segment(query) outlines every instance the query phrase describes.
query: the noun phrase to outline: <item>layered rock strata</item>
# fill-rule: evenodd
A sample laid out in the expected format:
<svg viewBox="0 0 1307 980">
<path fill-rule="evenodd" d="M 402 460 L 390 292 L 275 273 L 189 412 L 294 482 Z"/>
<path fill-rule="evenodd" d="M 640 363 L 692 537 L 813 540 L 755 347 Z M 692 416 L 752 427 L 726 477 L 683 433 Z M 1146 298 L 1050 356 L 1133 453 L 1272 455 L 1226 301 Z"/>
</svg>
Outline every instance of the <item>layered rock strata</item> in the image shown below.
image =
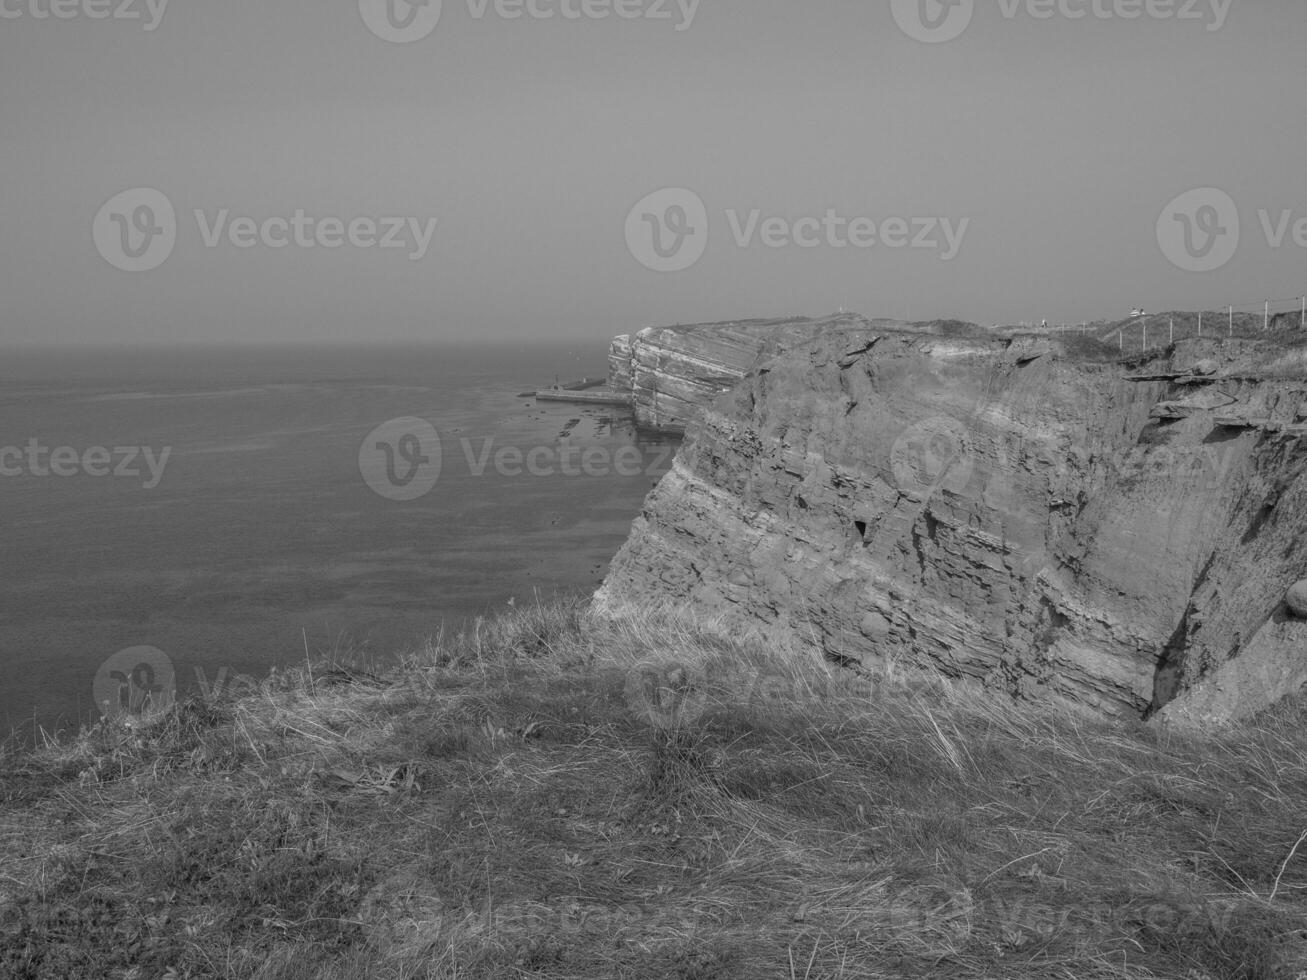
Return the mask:
<svg viewBox="0 0 1307 980">
<path fill-rule="evenodd" d="M 942 675 L 1031 699 L 1054 700 L 1109 716 L 1151 716 L 1186 724 L 1216 723 L 1252 713 L 1307 684 L 1307 624 L 1289 614 L 1284 596 L 1307 572 L 1307 485 L 1302 421 L 1307 413 L 1307 350 L 1275 350 L 1250 342 L 1193 341 L 1128 368 L 1091 344 L 1032 339 L 943 337 L 837 326 L 763 364 L 701 412 L 672 470 L 653 491 L 597 597 L 598 602 L 679 602 L 765 629 L 777 642 L 818 649 L 830 660 L 876 673 Z"/>
<path fill-rule="evenodd" d="M 642 425 L 680 433 L 706 403 L 729 389 L 760 362 L 829 331 L 857 328 L 882 328 L 890 325 L 909 330 L 913 326 L 893 321 L 871 321 L 855 313 L 842 313 L 824 318 L 759 319 L 679 326 L 647 328 L 633 335 L 618 336 L 611 344 L 609 355 L 609 388 L 631 393 L 636 417 Z M 927 331 L 932 325 L 922 325 L 916 329 Z"/>
</svg>

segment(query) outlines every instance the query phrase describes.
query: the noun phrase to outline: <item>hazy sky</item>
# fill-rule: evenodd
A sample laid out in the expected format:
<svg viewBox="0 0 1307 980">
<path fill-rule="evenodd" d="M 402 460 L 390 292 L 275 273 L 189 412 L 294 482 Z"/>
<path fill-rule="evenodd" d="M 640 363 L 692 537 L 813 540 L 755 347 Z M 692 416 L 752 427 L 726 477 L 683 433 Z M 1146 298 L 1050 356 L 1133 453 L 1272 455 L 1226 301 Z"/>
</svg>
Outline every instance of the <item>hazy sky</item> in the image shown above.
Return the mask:
<svg viewBox="0 0 1307 980">
<path fill-rule="evenodd" d="M 1131 308 L 1215 308 L 1307 293 L 1307 210 L 1307 98 L 1302 55 L 1307 9 L 1302 0 L 983 0 L 879 0 L 534 0 L 526 2 L 359 0 L 269 0 L 260 4 L 189 0 L 0 0 L 0 342 L 221 342 L 598 337 L 662 323 L 854 309 L 873 316 L 1060 321 L 1123 315 Z M 1208 186 L 1226 192 L 1238 215 L 1238 249 L 1223 199 L 1190 198 L 1189 264 L 1157 228 L 1184 233 L 1183 217 L 1163 212 L 1181 193 Z M 691 190 L 706 211 L 676 211 L 685 195 L 660 198 L 631 215 L 638 201 L 665 187 Z M 663 273 L 649 244 L 656 229 L 665 252 L 693 264 Z M 159 195 L 175 210 L 175 241 L 171 238 Z M 122 271 L 138 250 L 152 271 Z M 1283 240 L 1268 241 L 1260 210 Z"/>
</svg>

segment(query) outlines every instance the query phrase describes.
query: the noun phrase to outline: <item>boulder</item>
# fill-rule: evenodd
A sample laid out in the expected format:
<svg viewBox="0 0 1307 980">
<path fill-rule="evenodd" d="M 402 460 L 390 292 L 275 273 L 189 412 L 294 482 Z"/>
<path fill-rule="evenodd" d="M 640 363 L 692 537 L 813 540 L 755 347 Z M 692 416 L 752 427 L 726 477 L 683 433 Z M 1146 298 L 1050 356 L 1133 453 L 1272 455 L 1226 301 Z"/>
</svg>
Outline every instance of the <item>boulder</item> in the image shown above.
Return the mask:
<svg viewBox="0 0 1307 980">
<path fill-rule="evenodd" d="M 1286 602 L 1291 612 L 1297 617 L 1307 619 L 1307 580 L 1300 580 L 1289 589 L 1286 598 Z"/>
</svg>

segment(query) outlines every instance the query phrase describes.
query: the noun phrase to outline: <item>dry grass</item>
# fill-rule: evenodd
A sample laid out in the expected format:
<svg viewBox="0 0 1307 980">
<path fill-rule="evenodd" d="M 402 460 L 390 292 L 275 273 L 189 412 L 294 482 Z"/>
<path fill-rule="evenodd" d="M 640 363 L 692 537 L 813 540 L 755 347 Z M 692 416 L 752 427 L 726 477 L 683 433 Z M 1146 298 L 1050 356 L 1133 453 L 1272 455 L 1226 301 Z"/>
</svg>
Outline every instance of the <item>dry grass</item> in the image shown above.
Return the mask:
<svg viewBox="0 0 1307 980">
<path fill-rule="evenodd" d="M 0 762 L 0 975 L 8 978 L 235 977 L 265 980 L 517 977 L 683 977 L 1293 978 L 1307 970 L 1307 709 L 1297 703 L 1211 741 L 1187 741 L 1140 727 L 1129 731 L 900 679 L 848 688 L 825 664 L 668 613 L 628 612 L 604 618 L 567 605 L 528 608 L 411 655 L 401 669 L 378 680 L 305 669 L 254 699 L 183 707 L 151 731 L 103 727 Z"/>
</svg>

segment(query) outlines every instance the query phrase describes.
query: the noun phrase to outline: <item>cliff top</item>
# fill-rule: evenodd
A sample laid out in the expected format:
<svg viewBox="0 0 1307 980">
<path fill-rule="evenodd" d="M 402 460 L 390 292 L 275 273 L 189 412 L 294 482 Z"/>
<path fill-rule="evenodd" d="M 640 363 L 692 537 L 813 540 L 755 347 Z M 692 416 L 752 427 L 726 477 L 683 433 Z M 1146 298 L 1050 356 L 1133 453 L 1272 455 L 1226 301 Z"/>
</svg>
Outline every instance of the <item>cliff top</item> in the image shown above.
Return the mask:
<svg viewBox="0 0 1307 980">
<path fill-rule="evenodd" d="M 825 321 L 781 321 L 815 323 L 827 328 L 817 331 L 809 342 L 814 346 L 848 344 L 848 333 L 941 338 L 974 345 L 976 350 L 1003 350 L 1015 345 L 1032 346 L 1043 344 L 1051 352 L 1074 361 L 1119 364 L 1131 369 L 1158 363 L 1160 369 L 1182 373 L 1197 360 L 1215 359 L 1222 374 L 1237 372 L 1243 377 L 1298 379 L 1307 375 L 1307 330 L 1302 329 L 1299 313 L 1272 316 L 1266 329 L 1261 315 L 1235 314 L 1232 320 L 1224 314 L 1201 314 L 1197 312 L 1175 312 L 1117 321 L 1106 321 L 1063 330 L 1016 327 L 987 327 L 966 321 L 948 320 L 909 322 L 885 318 L 830 319 Z M 709 329 L 716 325 L 704 324 L 699 329 Z"/>
<path fill-rule="evenodd" d="M 788 328 L 802 327 L 820 330 L 870 329 L 909 332 L 949 334 L 990 334 L 989 330 L 976 324 L 958 320 L 909 321 L 892 318 L 869 318 L 859 313 L 843 311 L 823 317 L 796 316 L 772 318 L 759 318 L 670 325 L 657 325 L 644 328 L 640 334 L 665 331 L 677 334 L 685 334 L 726 329 L 746 333 L 767 334 Z"/>
<path fill-rule="evenodd" d="M 874 325 L 872 321 L 856 313 L 839 313 L 824 317 L 793 316 L 769 318 L 755 318 L 687 324 L 657 325 L 644 328 L 640 333 L 666 331 L 676 334 L 683 334 L 724 329 L 747 333 L 770 333 L 779 329 L 802 326 L 818 329 L 824 327 L 836 328 L 845 327 L 853 328 Z"/>
<path fill-rule="evenodd" d="M 1093 359 L 1129 359 L 1164 351 L 1173 344 L 1194 340 L 1251 342 L 1262 352 L 1294 349 L 1307 345 L 1307 336 L 1300 313 L 1279 313 L 1266 320 L 1262 314 L 1190 311 L 1173 311 L 1115 320 L 1104 320 L 1063 328 L 1038 329 L 1013 325 L 989 327 L 972 322 L 953 319 L 913 321 L 882 317 L 870 318 L 857 312 L 841 312 L 823 317 L 796 316 L 773 318 L 759 318 L 646 327 L 639 334 L 667 333 L 682 335 L 719 331 L 766 336 L 801 328 L 816 334 L 863 330 L 947 337 L 1006 340 L 1025 337 L 1043 337 L 1057 344 L 1067 355 Z"/>
<path fill-rule="evenodd" d="M 155 727 L 132 731 L 107 723 L 33 753 L 0 758 L 0 973 L 8 977 L 233 977 L 263 980 L 378 980 L 397 977 L 778 977 L 817 976 L 1048 977 L 1051 962 L 1076 977 L 1293 976 L 1301 963 L 1307 876 L 1300 801 L 1307 795 L 1307 702 L 1297 701 L 1215 738 L 1183 740 L 895 681 L 854 686 L 824 663 L 778 661 L 764 640 L 667 614 L 624 612 L 610 619 L 564 604 L 519 611 L 409 657 L 402 668 L 376 678 L 334 665 L 307 665 L 246 699 L 184 705 Z"/>
</svg>

